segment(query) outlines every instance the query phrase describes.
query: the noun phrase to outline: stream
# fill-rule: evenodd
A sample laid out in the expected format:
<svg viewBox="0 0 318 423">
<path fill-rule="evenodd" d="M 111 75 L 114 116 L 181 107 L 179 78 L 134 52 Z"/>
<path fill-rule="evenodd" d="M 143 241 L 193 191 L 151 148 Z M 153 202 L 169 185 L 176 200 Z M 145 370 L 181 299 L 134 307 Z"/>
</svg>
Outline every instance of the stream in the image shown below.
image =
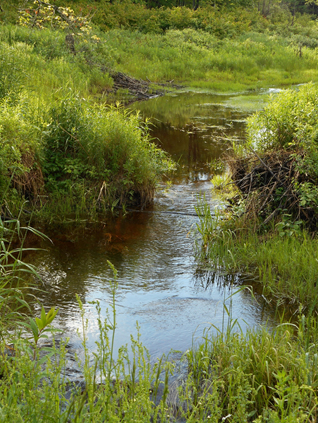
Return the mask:
<svg viewBox="0 0 318 423">
<path fill-rule="evenodd" d="M 263 107 L 268 98 L 269 90 L 253 94 L 217 95 L 206 92 L 180 92 L 133 104 L 132 108 L 140 110 L 143 117 L 152 118 L 151 135 L 159 146 L 168 152 L 179 166 L 168 185 L 162 185 L 158 191 L 152 207 L 107 219 L 99 225 L 83 225 L 72 231 L 51 231 L 46 233 L 54 243 L 42 242 L 43 251 L 37 251 L 31 259 L 37 265 L 44 284 L 38 298 L 46 308 L 54 306 L 60 309 L 55 323 L 69 339 L 69 346 L 80 352 L 81 346 L 77 332 L 82 326 L 79 309 L 75 294 L 79 295 L 84 307 L 88 321 L 88 347 L 91 352 L 95 351 L 99 333 L 96 308 L 92 301 L 100 301 L 102 317 L 106 316 L 112 297 L 112 272 L 107 262 L 112 262 L 118 272 L 118 286 L 116 292 L 117 327 L 115 337 L 115 349 L 130 342 L 130 335 L 137 336 L 136 321 L 140 327 L 141 340 L 148 349 L 153 360 L 173 350 L 184 352 L 200 339 L 205 328 L 211 327 L 212 332 L 226 324 L 227 315 L 223 303 L 231 308 L 232 318 L 237 319 L 243 329 L 266 323 L 270 326 L 275 324 L 275 318 L 260 296 L 253 298 L 248 290 L 243 290 L 230 297 L 243 283 L 252 284 L 240 274 L 224 274 L 201 268 L 194 258 L 194 245 L 197 238 L 196 225 L 199 220 L 193 209 L 200 197 L 204 194 L 212 210 L 220 205 L 211 193 L 211 162 L 221 156 L 231 145 L 231 140 L 245 140 L 245 119 L 250 113 Z M 33 304 L 37 314 L 41 308 L 38 304 Z"/>
</svg>

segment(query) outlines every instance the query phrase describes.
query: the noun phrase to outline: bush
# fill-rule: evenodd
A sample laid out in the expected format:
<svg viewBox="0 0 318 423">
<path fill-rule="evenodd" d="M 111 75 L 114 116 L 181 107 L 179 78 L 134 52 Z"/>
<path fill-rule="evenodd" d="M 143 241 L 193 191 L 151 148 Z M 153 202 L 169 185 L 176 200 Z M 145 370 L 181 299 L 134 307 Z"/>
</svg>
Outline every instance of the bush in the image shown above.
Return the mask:
<svg viewBox="0 0 318 423">
<path fill-rule="evenodd" d="M 318 111 L 316 106 L 318 99 L 318 87 L 313 84 L 308 84 L 297 89 L 293 89 L 285 90 L 272 99 L 263 111 L 259 112 L 248 119 L 248 145 L 252 146 L 261 152 L 273 151 L 283 149 L 291 151 L 298 150 L 304 151 L 308 154 L 316 151 L 318 146 L 317 131 Z"/>
<path fill-rule="evenodd" d="M 51 120 L 46 129 L 44 136 L 43 165 L 47 187 L 51 191 L 60 190 L 82 180 L 96 188 L 95 201 L 100 197 L 101 187 L 105 187 L 103 194 L 107 203 L 111 203 L 117 199 L 121 203 L 134 200 L 143 203 L 149 202 L 153 197 L 155 186 L 163 172 L 168 171 L 173 165 L 164 152 L 149 141 L 146 128 L 137 115 L 115 106 L 89 106 L 74 97 L 64 100 L 50 111 Z"/>
<path fill-rule="evenodd" d="M 165 153 L 149 140 L 147 126 L 143 124 L 138 115 L 116 106 L 91 105 L 72 94 L 57 102 L 48 110 L 46 104 L 40 104 L 36 99 L 20 96 L 19 102 L 15 105 L 3 101 L 0 110 L 1 125 L 0 130 L 0 184 L 3 190 L 9 186 L 17 191 L 34 205 L 41 206 L 42 202 L 39 196 L 49 193 L 52 198 L 46 204 L 48 209 L 51 201 L 59 203 L 62 208 L 68 202 L 67 213 L 78 211 L 85 215 L 102 207 L 108 208 L 115 202 L 121 204 L 136 202 L 144 204 L 152 200 L 156 185 L 164 173 L 173 167 L 172 163 Z M 51 210 L 52 214 L 59 205 L 55 203 Z M 16 211 L 18 205 L 10 204 Z M 9 200 L 8 193 L 5 199 L 1 201 Z"/>
</svg>

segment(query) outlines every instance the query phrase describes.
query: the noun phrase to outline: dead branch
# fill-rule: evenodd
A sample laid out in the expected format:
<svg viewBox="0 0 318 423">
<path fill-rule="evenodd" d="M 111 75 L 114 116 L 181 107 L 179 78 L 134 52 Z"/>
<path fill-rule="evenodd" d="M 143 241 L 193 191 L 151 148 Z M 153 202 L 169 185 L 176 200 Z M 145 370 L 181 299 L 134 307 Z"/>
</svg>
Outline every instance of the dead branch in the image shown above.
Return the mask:
<svg viewBox="0 0 318 423">
<path fill-rule="evenodd" d="M 304 207 L 300 205 L 300 195 L 295 186 L 295 182 L 301 183 L 307 181 L 313 183 L 308 175 L 300 174 L 295 165 L 297 160 L 289 152 L 283 151 L 267 153 L 262 156 L 253 150 L 251 150 L 251 155 L 246 157 L 237 159 L 232 157 L 227 160 L 231 173 L 232 182 L 237 186 L 246 201 L 246 207 L 245 216 L 251 215 L 251 217 L 255 215 L 262 216 L 264 225 L 268 223 L 272 220 L 281 212 L 289 214 L 296 220 L 301 219 L 307 223 L 307 226 L 314 230 L 318 224 L 318 213 L 315 207 Z"/>
</svg>

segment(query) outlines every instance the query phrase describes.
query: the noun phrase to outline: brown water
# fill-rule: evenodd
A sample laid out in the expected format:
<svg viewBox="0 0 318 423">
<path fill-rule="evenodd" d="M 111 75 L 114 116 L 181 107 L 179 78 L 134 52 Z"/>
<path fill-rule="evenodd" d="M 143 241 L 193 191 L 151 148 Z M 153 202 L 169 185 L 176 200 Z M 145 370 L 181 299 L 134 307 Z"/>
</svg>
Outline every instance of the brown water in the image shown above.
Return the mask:
<svg viewBox="0 0 318 423">
<path fill-rule="evenodd" d="M 60 309 L 57 320 L 58 325 L 70 339 L 71 344 L 78 348 L 79 343 L 76 331 L 81 329 L 81 320 L 75 294 L 79 295 L 84 305 L 88 322 L 88 344 L 91 351 L 95 351 L 95 342 L 98 338 L 98 329 L 95 306 L 89 302 L 99 300 L 104 317 L 111 300 L 111 285 L 109 281 L 112 275 L 106 260 L 111 261 L 118 271 L 116 348 L 130 341 L 130 334 L 136 335 L 136 320 L 140 325 L 141 339 L 154 358 L 173 350 L 185 351 L 192 345 L 193 339 L 199 339 L 204 329 L 212 324 L 221 330 L 225 316 L 223 302 L 232 307 L 232 318 L 238 319 L 243 329 L 248 325 L 253 326 L 267 322 L 273 324 L 273 319 L 261 301 L 256 302 L 246 289 L 226 300 L 245 280 L 239 275 L 226 275 L 203 270 L 194 259 L 193 250 L 198 219 L 194 210 L 198 197 L 204 194 L 209 202 L 212 210 L 220 204 L 211 195 L 211 161 L 218 158 L 230 145 L 230 139 L 243 140 L 245 135 L 245 117 L 254 109 L 259 108 L 265 96 L 220 96 L 204 93 L 186 92 L 134 104 L 134 108 L 140 110 L 145 117 L 151 117 L 156 126 L 151 132 L 160 146 L 172 155 L 179 165 L 170 187 L 163 186 L 158 192 L 152 207 L 141 212 L 133 212 L 125 216 L 121 215 L 114 219 L 105 218 L 105 222 L 97 227 L 83 226 L 72 232 L 59 230 L 48 234 L 55 244 L 45 243 L 46 251 L 36 253 L 34 260 L 39 267 L 45 284 L 45 291 L 38 296 L 46 307 L 55 306 Z"/>
</svg>

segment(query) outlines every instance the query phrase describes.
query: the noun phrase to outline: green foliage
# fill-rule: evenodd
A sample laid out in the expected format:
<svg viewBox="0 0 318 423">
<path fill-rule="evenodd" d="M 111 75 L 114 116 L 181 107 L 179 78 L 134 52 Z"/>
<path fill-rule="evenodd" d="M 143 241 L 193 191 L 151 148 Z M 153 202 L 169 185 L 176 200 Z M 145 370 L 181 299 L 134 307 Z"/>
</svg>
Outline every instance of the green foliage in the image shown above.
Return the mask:
<svg viewBox="0 0 318 423">
<path fill-rule="evenodd" d="M 269 297 L 272 302 L 282 303 L 301 304 L 310 309 L 318 307 L 317 300 L 317 285 L 318 259 L 317 255 L 318 247 L 318 241 L 316 237 L 312 237 L 302 229 L 302 222 L 296 221 L 285 215 L 279 220 L 275 226 L 262 231 L 260 221 L 256 219 L 247 221 L 240 213 L 241 218 L 231 214 L 227 218 L 223 213 L 216 217 L 211 214 L 208 205 L 203 201 L 198 207 L 198 214 L 201 215 L 198 229 L 203 239 L 197 246 L 198 259 L 208 262 L 211 267 L 217 270 L 229 272 L 236 271 L 250 276 L 260 283 L 263 294 Z M 292 256 L 293 266 L 289 265 Z"/>
<path fill-rule="evenodd" d="M 31 332 L 33 339 L 35 352 L 37 347 L 39 340 L 45 338 L 49 337 L 45 334 L 51 332 L 51 333 L 55 330 L 49 327 L 52 322 L 56 316 L 58 312 L 53 306 L 46 315 L 43 305 L 42 304 L 41 314 L 40 318 L 36 317 L 35 319 L 29 318 L 29 322 L 24 322 L 25 327 Z"/>
<path fill-rule="evenodd" d="M 60 203 L 65 204 L 65 196 L 70 203 L 66 214 L 82 208 L 82 215 L 98 209 L 102 204 L 107 208 L 116 201 L 122 203 L 135 199 L 141 202 L 147 202 L 152 198 L 156 185 L 163 173 L 171 170 L 173 165 L 164 152 L 149 141 L 147 129 L 138 116 L 118 106 L 93 106 L 73 94 L 57 103 L 50 110 L 39 110 L 39 105 L 28 99 L 21 99 L 17 105 L 11 105 L 3 102 L 1 111 L 0 152 L 0 182 L 4 188 L 11 184 L 30 200 L 37 201 L 38 195 L 45 191 L 52 194 L 52 201 L 59 199 Z"/>
<path fill-rule="evenodd" d="M 300 221 L 294 221 L 292 220 L 292 216 L 288 214 L 283 214 L 282 219 L 281 221 L 276 224 L 276 229 L 277 227 L 280 236 L 282 237 L 287 236 L 291 237 L 296 236 L 300 236 L 302 235 L 301 228 L 304 222 Z"/>
<path fill-rule="evenodd" d="M 317 86 L 313 84 L 309 84 L 299 88 L 298 90 L 292 89 L 286 90 L 278 95 L 260 112 L 248 119 L 248 142 L 246 147 L 239 154 L 244 154 L 251 148 L 258 150 L 260 153 L 283 150 L 291 151 L 291 156 L 296 160 L 295 169 L 303 176 L 300 180 L 295 177 L 294 188 L 298 194 L 300 199 L 300 206 L 305 207 L 311 207 L 317 210 L 318 200 L 318 192 L 317 188 L 318 178 L 318 155 L 317 132 L 317 124 L 318 116 L 317 112 L 318 90 Z"/>
<path fill-rule="evenodd" d="M 57 191 L 68 193 L 69 188 L 74 190 L 74 184 L 80 184 L 82 180 L 87 186 L 91 185 L 95 187 L 95 205 L 104 198 L 106 204 L 112 204 L 117 198 L 123 203 L 137 197 L 139 201 L 146 202 L 151 199 L 157 182 L 163 172 L 168 171 L 172 164 L 163 151 L 159 149 L 148 140 L 147 129 L 140 120 L 139 116 L 117 106 L 90 106 L 76 98 L 69 98 L 62 101 L 59 107 L 52 108 L 50 112 L 50 122 L 46 128 L 43 140 L 44 144 L 44 168 L 47 189 L 51 191 Z"/>
<path fill-rule="evenodd" d="M 248 120 L 248 135 L 249 145 L 252 145 L 260 151 L 267 151 L 283 149 L 291 150 L 298 149 L 303 149 L 309 151 L 315 148 L 316 142 L 315 138 L 317 121 L 317 110 L 316 106 L 318 97 L 318 90 L 315 84 L 308 84 L 299 88 L 299 90 L 293 89 L 285 90 L 278 95 L 270 101 L 263 111 L 257 113 Z"/>
<path fill-rule="evenodd" d="M 70 7 L 59 7 L 53 4 L 35 0 L 31 6 L 24 9 L 19 9 L 19 24 L 28 27 L 42 29 L 46 27 L 53 29 L 65 29 L 75 31 L 81 31 L 76 34 L 78 35 L 89 34 L 91 28 L 89 25 L 89 20 L 88 16 L 76 16 Z"/>
</svg>

